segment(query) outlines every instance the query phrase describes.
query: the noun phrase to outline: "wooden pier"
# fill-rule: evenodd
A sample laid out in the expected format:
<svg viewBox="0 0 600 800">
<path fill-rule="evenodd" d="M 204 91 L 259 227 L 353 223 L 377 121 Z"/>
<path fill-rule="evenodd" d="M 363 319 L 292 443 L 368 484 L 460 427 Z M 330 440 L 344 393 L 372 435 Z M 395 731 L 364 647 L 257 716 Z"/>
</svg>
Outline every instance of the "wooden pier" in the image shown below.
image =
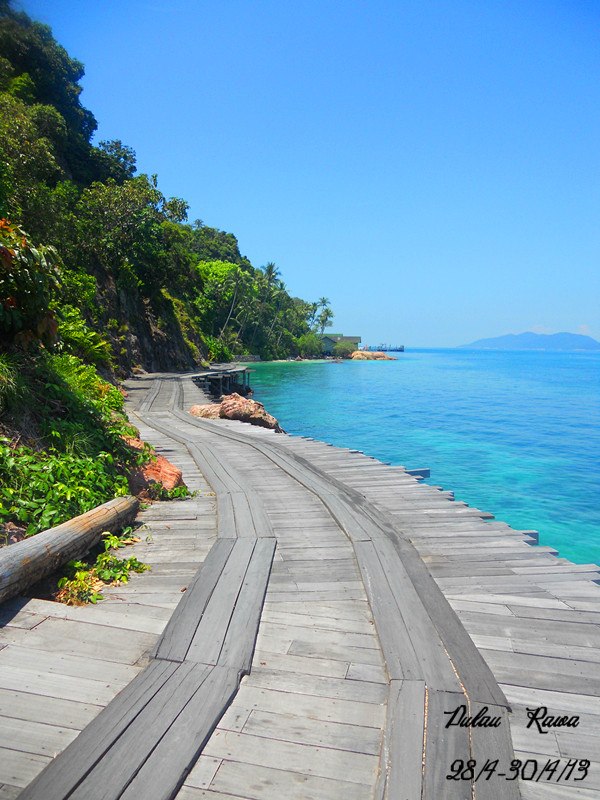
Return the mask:
<svg viewBox="0 0 600 800">
<path fill-rule="evenodd" d="M 235 392 L 246 394 L 250 386 L 250 377 L 248 367 L 237 365 L 221 365 L 213 364 L 210 369 L 190 375 L 190 378 L 199 388 L 207 394 L 213 397 L 219 397 L 224 394 L 228 394 Z"/>
<path fill-rule="evenodd" d="M 535 531 L 516 531 L 399 467 L 388 466 L 360 453 L 227 420 L 199 420 L 186 413 L 190 405 L 207 401 L 194 376 L 154 375 L 129 382 L 129 415 L 144 437 L 181 468 L 194 497 L 181 502 L 157 503 L 140 513 L 141 541 L 130 549 L 153 570 L 107 592 L 108 600 L 96 606 L 74 608 L 18 597 L 0 606 L 0 800 L 19 797 L 25 800 L 202 800 L 503 800 L 590 800 L 600 795 L 600 573 L 596 565 L 574 565 L 538 544 Z M 539 707 L 556 718 L 578 718 L 578 724 L 538 730 L 527 714 Z M 446 726 L 463 714 L 473 719 L 493 718 L 496 726 Z"/>
</svg>

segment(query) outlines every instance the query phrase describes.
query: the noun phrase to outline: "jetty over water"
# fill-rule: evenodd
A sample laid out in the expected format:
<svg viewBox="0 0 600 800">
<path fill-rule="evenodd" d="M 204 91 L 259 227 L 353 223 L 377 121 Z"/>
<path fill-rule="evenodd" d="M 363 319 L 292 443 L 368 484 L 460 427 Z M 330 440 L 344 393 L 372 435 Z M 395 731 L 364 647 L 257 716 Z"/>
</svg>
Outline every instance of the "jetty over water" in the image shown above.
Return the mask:
<svg viewBox="0 0 600 800">
<path fill-rule="evenodd" d="M 385 465 L 361 453 L 228 420 L 202 420 L 191 417 L 186 409 L 208 399 L 190 375 L 148 375 L 129 381 L 129 415 L 143 437 L 182 469 L 187 485 L 198 493 L 184 501 L 153 504 L 138 515 L 140 540 L 129 551 L 153 567 L 124 586 L 111 587 L 103 604 L 79 608 L 19 597 L 0 606 L 0 800 L 19 797 L 28 800 L 368 800 L 589 800 L 600 796 L 600 571 L 596 565 L 574 565 L 538 542 L 535 531 L 516 531 L 402 468 Z"/>
<path fill-rule="evenodd" d="M 378 345 L 366 345 L 363 349 L 367 351 L 374 352 L 404 352 L 405 348 L 404 345 L 400 345 L 386 344 L 385 343 Z"/>
</svg>

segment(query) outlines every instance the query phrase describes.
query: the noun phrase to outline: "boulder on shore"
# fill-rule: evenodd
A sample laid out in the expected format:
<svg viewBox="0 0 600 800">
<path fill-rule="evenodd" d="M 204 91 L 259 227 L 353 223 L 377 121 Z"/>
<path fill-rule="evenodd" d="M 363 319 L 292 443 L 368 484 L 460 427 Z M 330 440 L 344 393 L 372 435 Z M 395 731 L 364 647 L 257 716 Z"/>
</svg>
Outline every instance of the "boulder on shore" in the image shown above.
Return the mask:
<svg viewBox="0 0 600 800">
<path fill-rule="evenodd" d="M 351 354 L 350 358 L 354 360 L 397 360 L 397 358 L 388 355 L 384 352 L 380 351 L 371 351 L 357 350 Z"/>
<path fill-rule="evenodd" d="M 182 471 L 162 455 L 156 454 L 155 459 L 131 471 L 128 477 L 129 485 L 131 493 L 137 495 L 142 494 L 152 496 L 152 484 L 158 484 L 168 491 L 175 488 L 185 486 L 182 475 Z M 129 447 L 137 451 L 142 451 L 144 447 L 144 442 L 138 438 L 130 437 L 123 437 Z"/>
<path fill-rule="evenodd" d="M 189 413 L 200 418 L 213 419 L 227 419 L 236 420 L 271 429 L 277 432 L 284 432 L 276 418 L 266 412 L 262 404 L 254 400 L 243 397 L 236 393 L 222 396 L 220 403 L 196 405 L 191 408 Z"/>
</svg>

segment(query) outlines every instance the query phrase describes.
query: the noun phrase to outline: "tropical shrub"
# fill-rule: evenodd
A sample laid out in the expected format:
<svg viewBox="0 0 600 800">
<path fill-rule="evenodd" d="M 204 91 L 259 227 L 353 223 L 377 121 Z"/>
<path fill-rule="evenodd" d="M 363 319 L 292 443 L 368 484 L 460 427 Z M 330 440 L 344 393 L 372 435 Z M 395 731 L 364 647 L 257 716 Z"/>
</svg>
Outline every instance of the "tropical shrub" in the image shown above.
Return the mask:
<svg viewBox="0 0 600 800">
<path fill-rule="evenodd" d="M 3 218 L 0 222 L 0 346 L 15 342 L 26 345 L 36 339 L 48 344 L 56 340 L 57 325 L 50 304 L 59 286 L 58 255 L 53 247 L 34 247 L 28 240 L 24 230 Z"/>
<path fill-rule="evenodd" d="M 333 355 L 338 358 L 349 358 L 350 356 L 357 348 L 355 343 L 350 342 L 342 340 L 343 341 L 336 342 L 333 347 L 332 350 Z"/>
<path fill-rule="evenodd" d="M 321 356 L 323 351 L 321 338 L 316 333 L 310 332 L 299 337 L 297 341 L 297 346 L 299 354 L 304 357 L 308 358 Z"/>
</svg>

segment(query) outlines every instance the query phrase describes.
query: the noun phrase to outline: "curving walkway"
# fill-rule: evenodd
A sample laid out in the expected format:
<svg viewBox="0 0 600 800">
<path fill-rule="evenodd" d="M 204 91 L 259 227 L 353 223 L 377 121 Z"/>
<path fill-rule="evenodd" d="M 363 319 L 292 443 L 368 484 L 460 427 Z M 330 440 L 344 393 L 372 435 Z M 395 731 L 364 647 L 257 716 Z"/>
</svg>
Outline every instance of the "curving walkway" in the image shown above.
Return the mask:
<svg viewBox="0 0 600 800">
<path fill-rule="evenodd" d="M 448 800 L 592 798 L 600 791 L 600 678 L 600 594 L 596 565 L 571 565 L 549 548 L 534 547 L 536 532 L 517 532 L 399 469 L 350 451 L 233 422 L 196 420 L 183 410 L 206 399 L 189 376 L 155 375 L 130 382 L 129 414 L 145 438 L 182 467 L 189 486 L 202 494 L 183 503 L 156 504 L 141 515 L 149 533 L 135 553 L 154 565 L 152 571 L 113 591 L 101 607 L 54 611 L 85 628 L 77 645 L 91 655 L 90 629 L 106 626 L 106 616 L 152 627 L 152 634 L 129 642 L 130 671 L 107 670 L 107 690 L 69 736 L 54 738 L 56 758 L 39 755 L 29 770 L 0 768 L 0 796 L 44 800 L 133 798 L 193 800 L 333 799 Z M 58 620 L 42 601 L 15 602 L 4 611 L 13 622 L 41 612 L 48 614 L 14 639 L 14 627 L 0 631 L 0 698 L 4 655 L 17 647 L 58 649 L 49 622 Z M 580 714 L 580 725 L 541 732 L 528 728 L 527 707 L 543 706 L 556 715 Z M 496 727 L 445 726 L 463 707 L 465 716 L 494 717 Z M 511 780 L 510 763 L 516 757 L 537 767 L 537 780 Z M 32 709 L 40 696 L 43 672 L 25 693 Z M 456 760 L 464 761 L 463 780 L 446 778 Z M 586 779 L 575 782 L 583 758 L 591 762 Z M 571 758 L 575 763 L 569 776 L 557 777 Z M 467 760 L 476 761 L 475 774 L 491 766 L 474 781 Z M 7 720 L 20 721 L 15 700 Z M 79 686 L 79 701 L 94 687 Z M 44 638 L 35 630 L 46 624 Z"/>
</svg>

